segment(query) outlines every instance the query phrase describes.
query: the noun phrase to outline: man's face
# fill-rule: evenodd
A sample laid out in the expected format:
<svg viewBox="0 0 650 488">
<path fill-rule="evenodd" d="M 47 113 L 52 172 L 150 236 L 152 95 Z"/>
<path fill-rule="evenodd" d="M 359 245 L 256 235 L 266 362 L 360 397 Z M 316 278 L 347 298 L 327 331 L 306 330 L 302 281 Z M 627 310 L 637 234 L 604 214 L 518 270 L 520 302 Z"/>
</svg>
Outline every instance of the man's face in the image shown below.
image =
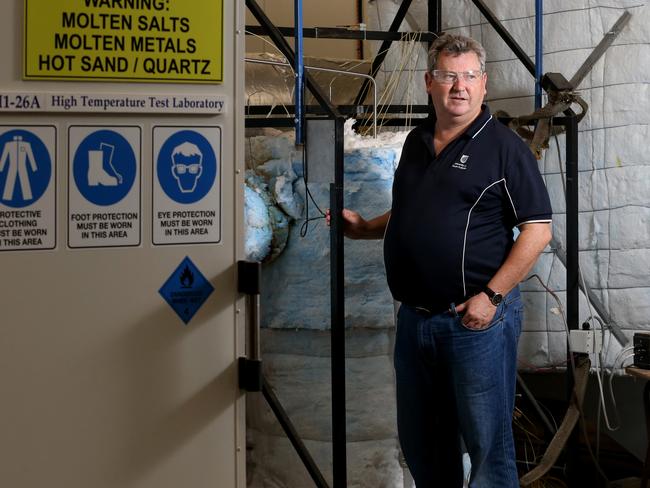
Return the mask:
<svg viewBox="0 0 650 488">
<path fill-rule="evenodd" d="M 437 118 L 451 120 L 462 123 L 469 122 L 479 115 L 486 92 L 487 75 L 483 72 L 476 81 L 472 83 L 458 76 L 453 83 L 436 81 L 431 73 L 426 73 L 425 78 L 427 92 L 431 95 Z M 443 71 L 464 72 L 480 72 L 480 63 L 477 55 L 473 51 L 454 56 L 444 52 L 439 55 L 435 69 Z"/>
</svg>

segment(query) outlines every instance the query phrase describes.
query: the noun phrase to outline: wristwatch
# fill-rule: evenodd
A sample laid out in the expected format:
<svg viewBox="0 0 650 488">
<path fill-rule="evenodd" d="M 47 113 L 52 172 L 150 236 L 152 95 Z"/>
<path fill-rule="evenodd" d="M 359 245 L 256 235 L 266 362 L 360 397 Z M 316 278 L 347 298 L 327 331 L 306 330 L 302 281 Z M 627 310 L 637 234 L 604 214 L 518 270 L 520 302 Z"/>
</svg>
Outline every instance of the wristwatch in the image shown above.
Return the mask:
<svg viewBox="0 0 650 488">
<path fill-rule="evenodd" d="M 492 305 L 497 306 L 501 303 L 503 299 L 503 295 L 500 293 L 494 291 L 487 286 L 485 286 L 482 291 L 488 296 L 490 301 Z"/>
</svg>

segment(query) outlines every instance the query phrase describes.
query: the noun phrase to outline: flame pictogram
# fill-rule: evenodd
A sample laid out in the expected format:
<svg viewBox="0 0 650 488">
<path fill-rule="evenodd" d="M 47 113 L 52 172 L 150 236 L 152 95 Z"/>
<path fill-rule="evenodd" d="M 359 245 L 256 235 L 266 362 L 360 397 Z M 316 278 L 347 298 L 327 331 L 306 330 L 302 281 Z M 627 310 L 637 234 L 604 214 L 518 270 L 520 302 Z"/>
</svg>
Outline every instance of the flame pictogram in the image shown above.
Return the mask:
<svg viewBox="0 0 650 488">
<path fill-rule="evenodd" d="M 182 287 L 185 288 L 191 288 L 193 284 L 194 280 L 194 276 L 192 272 L 187 265 L 186 265 L 184 269 L 179 278 Z"/>
</svg>

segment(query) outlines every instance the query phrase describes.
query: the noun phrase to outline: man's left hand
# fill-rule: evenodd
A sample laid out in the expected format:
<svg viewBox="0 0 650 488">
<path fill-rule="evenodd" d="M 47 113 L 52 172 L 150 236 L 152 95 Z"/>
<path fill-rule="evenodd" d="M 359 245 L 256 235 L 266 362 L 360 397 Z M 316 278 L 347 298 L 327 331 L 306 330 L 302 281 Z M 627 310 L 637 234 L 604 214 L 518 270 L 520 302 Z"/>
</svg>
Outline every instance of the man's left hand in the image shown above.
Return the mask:
<svg viewBox="0 0 650 488">
<path fill-rule="evenodd" d="M 456 306 L 456 312 L 460 314 L 463 325 L 471 329 L 482 329 L 488 326 L 494 317 L 497 307 L 492 304 L 486 294 L 481 292 L 469 299 L 465 302 Z"/>
</svg>

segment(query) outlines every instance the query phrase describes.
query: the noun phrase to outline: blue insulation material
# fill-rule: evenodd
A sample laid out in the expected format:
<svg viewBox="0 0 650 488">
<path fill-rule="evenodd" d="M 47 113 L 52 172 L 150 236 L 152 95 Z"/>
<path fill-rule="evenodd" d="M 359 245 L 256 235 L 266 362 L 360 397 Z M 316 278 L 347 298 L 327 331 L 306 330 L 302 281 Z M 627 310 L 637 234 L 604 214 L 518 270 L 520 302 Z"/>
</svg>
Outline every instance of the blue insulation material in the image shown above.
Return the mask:
<svg viewBox="0 0 650 488">
<path fill-rule="evenodd" d="M 267 255 L 262 276 L 262 326 L 271 328 L 324 330 L 330 327 L 330 268 L 329 256 L 330 234 L 323 218 L 310 222 L 305 237 L 299 235 L 306 217 L 305 186 L 302 176 L 302 163 L 297 152 L 286 152 L 286 159 L 279 158 L 279 154 L 250 172 L 246 184 L 255 186 L 266 201 L 270 213 L 279 211 L 286 217 L 287 227 L 277 227 L 287 232 L 286 247 L 270 259 Z M 346 297 L 346 326 L 353 327 L 387 328 L 393 326 L 393 303 L 386 284 L 381 241 L 356 241 L 345 239 Z M 365 147 L 345 150 L 345 206 L 357 211 L 367 218 L 382 214 L 390 208 L 393 175 L 400 155 L 403 137 L 398 142 L 385 147 Z M 257 197 L 246 191 L 246 198 L 257 199 L 257 204 L 250 204 L 251 212 L 247 216 L 246 248 L 257 251 L 265 248 L 268 234 L 262 233 L 256 219 L 260 211 Z M 329 183 L 310 183 L 309 189 L 316 204 L 323 211 L 329 207 Z M 264 147 L 264 140 L 256 139 L 262 151 L 270 155 L 277 149 L 277 141 L 270 140 L 268 149 Z M 313 202 L 309 202 L 309 218 L 321 216 Z"/>
<path fill-rule="evenodd" d="M 271 242 L 273 234 L 270 222 L 269 211 L 262 197 L 254 190 L 247 185 L 245 188 L 245 207 L 246 229 L 245 250 L 246 258 L 255 261 L 261 261 L 269 255 L 271 250 Z"/>
</svg>

